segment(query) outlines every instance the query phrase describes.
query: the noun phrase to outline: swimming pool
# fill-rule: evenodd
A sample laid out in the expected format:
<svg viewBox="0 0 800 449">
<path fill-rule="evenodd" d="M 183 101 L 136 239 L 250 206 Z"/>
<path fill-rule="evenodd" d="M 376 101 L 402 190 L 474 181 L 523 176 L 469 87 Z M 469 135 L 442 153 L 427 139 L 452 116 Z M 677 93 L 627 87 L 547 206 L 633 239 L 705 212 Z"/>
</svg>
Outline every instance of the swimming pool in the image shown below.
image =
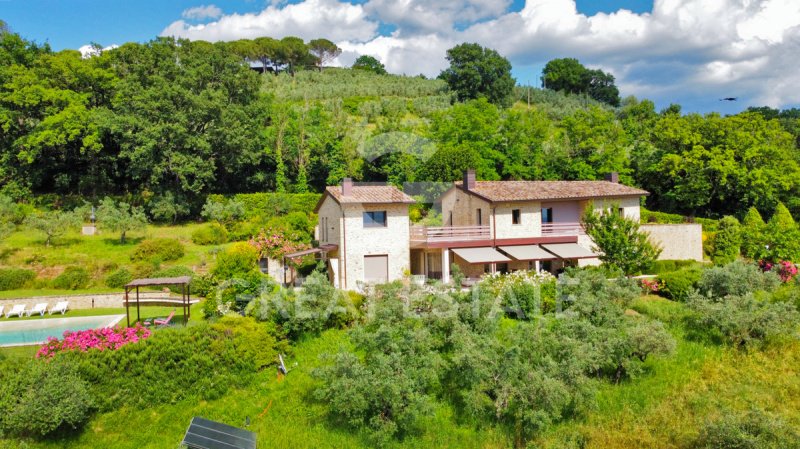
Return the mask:
<svg viewBox="0 0 800 449">
<path fill-rule="evenodd" d="M 0 346 L 15 346 L 41 344 L 45 342 L 48 337 L 54 337 L 61 338 L 66 330 L 73 331 L 102 328 L 114 326 L 123 319 L 126 315 L 105 315 L 96 316 L 65 318 L 54 318 L 14 321 L 0 321 Z"/>
</svg>

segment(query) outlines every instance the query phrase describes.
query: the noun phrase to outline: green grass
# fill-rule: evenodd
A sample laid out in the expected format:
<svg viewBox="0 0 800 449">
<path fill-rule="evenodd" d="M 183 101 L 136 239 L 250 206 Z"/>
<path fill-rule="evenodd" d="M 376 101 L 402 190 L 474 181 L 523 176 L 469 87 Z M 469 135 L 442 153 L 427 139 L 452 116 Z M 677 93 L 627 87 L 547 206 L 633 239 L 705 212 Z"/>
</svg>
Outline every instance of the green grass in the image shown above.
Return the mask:
<svg viewBox="0 0 800 449">
<path fill-rule="evenodd" d="M 0 299 L 9 299 L 24 298 L 40 296 L 58 296 L 81 295 L 95 294 L 116 293 L 120 293 L 120 289 L 114 289 L 106 287 L 95 287 L 86 289 L 74 290 L 44 289 L 23 289 L 0 291 Z"/>
<path fill-rule="evenodd" d="M 120 243 L 118 233 L 102 233 L 92 236 L 84 236 L 77 232 L 69 234 L 58 239 L 49 247 L 44 246 L 44 236 L 34 231 L 24 230 L 16 232 L 3 242 L 3 261 L 4 265 L 41 269 L 70 265 L 79 265 L 101 269 L 105 266 L 116 265 L 120 266 L 132 264 L 130 257 L 137 244 L 142 240 L 148 238 L 172 238 L 180 240 L 186 250 L 183 257 L 167 264 L 192 266 L 211 261 L 212 257 L 208 251 L 213 247 L 196 245 L 191 242 L 191 234 L 203 224 L 190 223 L 174 226 L 162 226 L 150 225 L 144 231 L 129 233 L 125 244 Z"/>
<path fill-rule="evenodd" d="M 625 448 L 688 449 L 704 423 L 719 416 L 722 410 L 742 411 L 754 406 L 778 414 L 791 425 L 800 426 L 800 343 L 792 342 L 747 352 L 687 339 L 679 318 L 684 312 L 684 305 L 653 297 L 642 297 L 632 307 L 643 314 L 669 319 L 671 331 L 678 341 L 676 353 L 668 357 L 650 358 L 645 365 L 645 373 L 618 384 L 602 381 L 596 397 L 596 407 L 581 419 L 569 420 L 551 428 L 532 443 L 541 448 L 562 448 L 567 440 L 581 434 L 587 448 Z M 325 405 L 313 399 L 316 382 L 311 373 L 320 364 L 320 355 L 350 346 L 345 330 L 328 330 L 321 335 L 297 343 L 286 359 L 290 373 L 282 378 L 270 367 L 248 388 L 232 391 L 219 400 L 207 401 L 190 400 L 143 409 L 125 408 L 95 416 L 82 433 L 67 441 L 25 442 L 32 448 L 176 448 L 192 416 L 201 416 L 243 427 L 246 417 L 251 418 L 249 429 L 257 433 L 259 448 L 366 448 L 374 446 L 364 433 L 345 428 L 331 420 Z M 451 406 L 441 401 L 435 406 L 433 415 L 421 422 L 421 431 L 389 445 L 394 448 L 504 448 L 513 446 L 503 431 L 491 426 L 480 428 L 457 423 Z M 16 349 L 0 352 L 8 357 L 26 356 L 25 350 Z"/>
<path fill-rule="evenodd" d="M 205 246 L 192 243 L 191 234 L 203 224 L 189 223 L 173 226 L 160 226 L 150 225 L 144 231 L 129 233 L 126 244 L 121 244 L 116 233 L 111 234 L 103 233 L 93 236 L 83 236 L 76 232 L 57 239 L 50 247 L 44 246 L 44 237 L 37 232 L 28 230 L 21 230 L 14 233 L 5 240 L 0 251 L 0 265 L 7 267 L 15 267 L 33 270 L 37 273 L 36 286 L 16 290 L 0 291 L 0 299 L 10 299 L 37 296 L 110 293 L 120 292 L 120 289 L 111 289 L 104 285 L 104 278 L 119 267 L 126 267 L 132 271 L 135 264 L 131 259 L 131 255 L 139 242 L 149 238 L 169 238 L 178 239 L 184 246 L 184 255 L 180 259 L 162 263 L 161 268 L 178 265 L 200 270 L 209 265 L 213 264 L 215 251 L 228 245 L 213 245 Z M 79 290 L 57 290 L 42 285 L 46 280 L 55 278 L 66 267 L 73 265 L 81 266 L 88 270 L 92 278 L 90 288 Z"/>
</svg>

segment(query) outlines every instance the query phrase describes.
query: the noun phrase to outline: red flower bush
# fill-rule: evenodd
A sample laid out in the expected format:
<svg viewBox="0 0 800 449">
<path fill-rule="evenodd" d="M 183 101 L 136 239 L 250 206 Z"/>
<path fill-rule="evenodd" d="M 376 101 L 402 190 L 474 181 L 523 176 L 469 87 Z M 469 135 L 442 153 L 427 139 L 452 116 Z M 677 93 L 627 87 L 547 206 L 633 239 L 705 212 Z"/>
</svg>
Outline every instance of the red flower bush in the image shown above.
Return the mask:
<svg viewBox="0 0 800 449">
<path fill-rule="evenodd" d="M 65 331 L 62 340 L 52 337 L 48 338 L 47 342 L 37 351 L 36 357 L 53 357 L 57 352 L 70 351 L 80 351 L 85 352 L 90 349 L 107 350 L 115 350 L 125 345 L 150 337 L 151 331 L 139 323 L 134 327 L 126 327 L 94 329 L 79 331 Z"/>
<path fill-rule="evenodd" d="M 776 263 L 765 261 L 760 261 L 759 264 L 763 271 L 775 271 L 780 277 L 782 282 L 789 282 L 797 276 L 798 272 L 798 267 L 790 261 L 784 261 L 786 260 Z"/>
<path fill-rule="evenodd" d="M 657 279 L 652 279 L 644 278 L 640 280 L 641 287 L 644 293 L 658 293 L 661 287 L 661 285 Z"/>
</svg>

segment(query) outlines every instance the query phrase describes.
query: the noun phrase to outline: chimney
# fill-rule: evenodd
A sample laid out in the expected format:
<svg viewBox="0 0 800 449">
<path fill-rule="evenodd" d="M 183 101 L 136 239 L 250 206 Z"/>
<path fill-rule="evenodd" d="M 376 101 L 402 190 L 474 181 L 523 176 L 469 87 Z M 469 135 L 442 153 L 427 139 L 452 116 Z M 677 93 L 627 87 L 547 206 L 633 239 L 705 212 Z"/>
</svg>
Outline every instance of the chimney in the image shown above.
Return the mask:
<svg viewBox="0 0 800 449">
<path fill-rule="evenodd" d="M 474 169 L 468 169 L 464 171 L 463 184 L 463 188 L 466 190 L 471 190 L 475 188 L 476 184 L 476 177 Z"/>
<path fill-rule="evenodd" d="M 605 176 L 605 180 L 609 182 L 615 183 L 619 183 L 619 176 L 618 172 L 610 172 L 612 173 L 607 173 Z"/>
<path fill-rule="evenodd" d="M 352 178 L 347 177 L 343 179 L 341 188 L 341 192 L 343 196 L 350 196 L 352 193 L 353 183 Z"/>
</svg>

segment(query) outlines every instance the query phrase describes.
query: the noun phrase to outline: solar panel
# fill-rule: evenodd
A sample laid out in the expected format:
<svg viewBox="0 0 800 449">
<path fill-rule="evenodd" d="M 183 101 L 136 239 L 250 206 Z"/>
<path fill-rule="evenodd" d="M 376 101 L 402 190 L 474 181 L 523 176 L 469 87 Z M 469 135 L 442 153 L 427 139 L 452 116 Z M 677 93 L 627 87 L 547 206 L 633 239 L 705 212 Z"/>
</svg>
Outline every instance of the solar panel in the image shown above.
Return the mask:
<svg viewBox="0 0 800 449">
<path fill-rule="evenodd" d="M 256 449 L 256 434 L 252 432 L 217 422 L 198 417 L 194 417 L 184 437 L 182 444 L 190 448 L 201 449 Z"/>
</svg>

